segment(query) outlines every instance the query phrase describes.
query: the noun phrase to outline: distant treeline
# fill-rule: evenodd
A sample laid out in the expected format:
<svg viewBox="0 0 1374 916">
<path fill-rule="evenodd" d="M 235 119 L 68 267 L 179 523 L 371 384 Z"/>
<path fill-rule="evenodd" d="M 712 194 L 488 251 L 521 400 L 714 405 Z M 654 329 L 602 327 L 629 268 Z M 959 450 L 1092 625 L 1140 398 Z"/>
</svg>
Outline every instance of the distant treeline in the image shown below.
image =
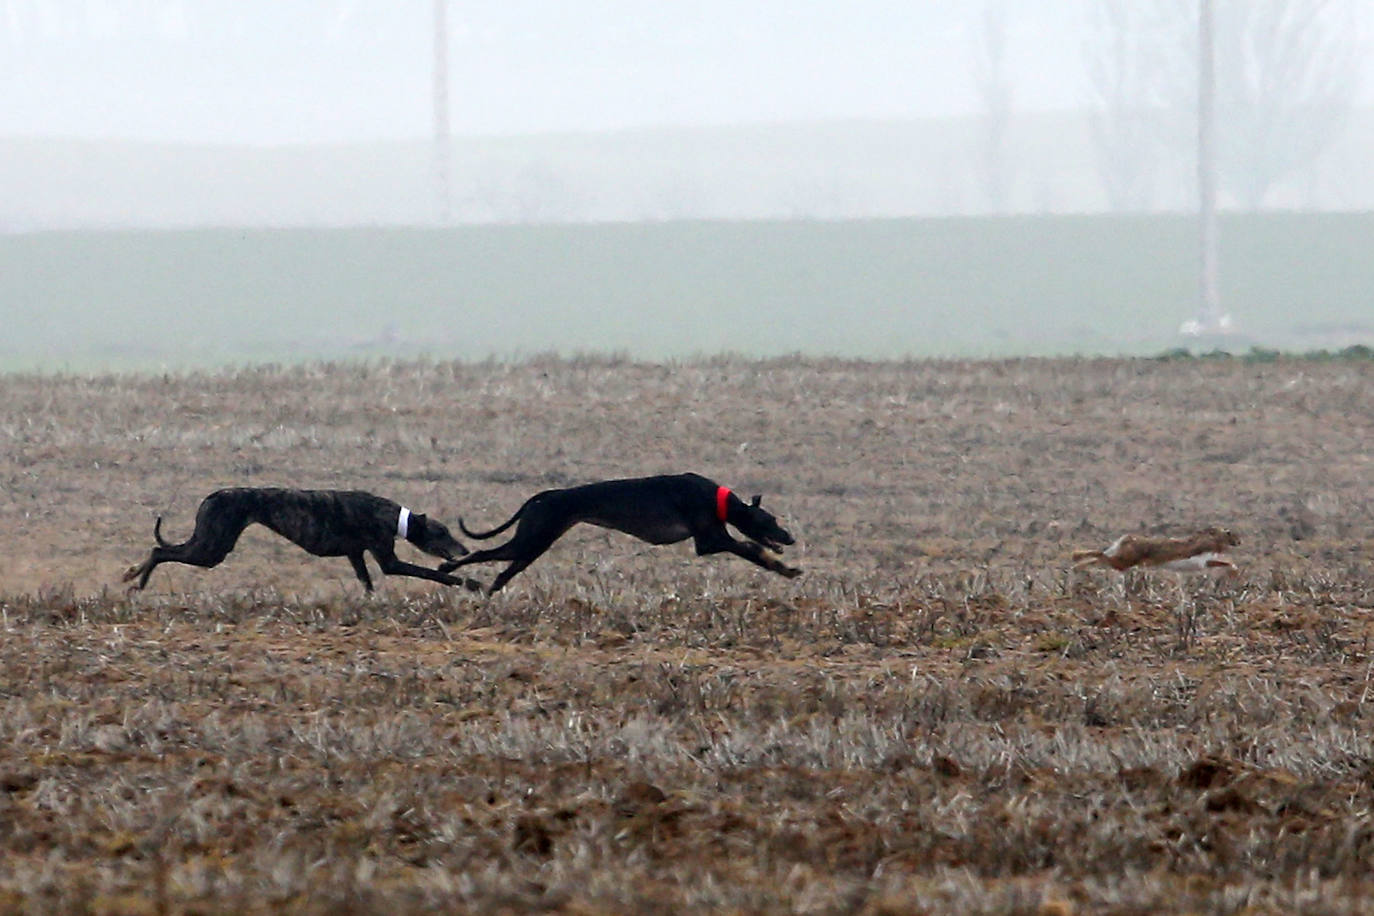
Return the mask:
<svg viewBox="0 0 1374 916">
<path fill-rule="evenodd" d="M 0 166 L 8 189 L 0 204 L 0 230 L 108 227 L 431 225 L 438 223 L 522 223 L 704 219 L 838 219 L 987 214 L 1093 213 L 1111 210 L 1088 115 L 1066 113 L 1016 117 L 1009 122 L 995 205 L 976 166 L 980 129 L 977 118 L 807 123 L 494 138 L 454 138 L 446 184 L 437 181 L 435 148 L 428 142 L 258 148 L 0 138 Z M 1356 110 L 1342 135 L 1312 164 L 1275 186 L 1265 199 L 1266 207 L 1349 211 L 1374 209 L 1374 170 L 1367 169 L 1368 151 L 1374 147 L 1374 110 Z M 1184 152 L 1162 161 L 1137 193 L 1145 212 L 1185 211 L 1195 200 L 1192 158 Z"/>
</svg>

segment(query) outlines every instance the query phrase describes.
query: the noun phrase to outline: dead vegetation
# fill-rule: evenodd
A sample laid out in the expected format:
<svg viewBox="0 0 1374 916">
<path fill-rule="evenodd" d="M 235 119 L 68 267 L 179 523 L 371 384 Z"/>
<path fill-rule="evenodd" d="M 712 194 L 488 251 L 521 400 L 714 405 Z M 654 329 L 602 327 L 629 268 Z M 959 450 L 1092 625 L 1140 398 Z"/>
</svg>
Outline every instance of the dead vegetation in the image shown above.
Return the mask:
<svg viewBox="0 0 1374 916">
<path fill-rule="evenodd" d="M 0 525 L 0 906 L 34 912 L 352 912 L 456 910 L 1062 913 L 1367 912 L 1374 904 L 1371 859 L 1374 566 L 1369 363 L 1072 361 L 876 364 L 718 359 L 675 365 L 537 358 L 524 363 L 318 366 L 181 377 L 0 378 Z M 497 521 L 534 490 L 602 477 L 693 469 L 763 497 L 798 534 L 803 578 L 788 583 L 739 563 L 593 531 L 568 536 L 509 590 L 490 600 L 391 579 L 363 598 L 345 561 L 319 560 L 256 532 L 216 571 L 167 568 L 135 599 L 116 589 L 117 573 L 146 550 L 157 511 L 169 537 L 182 537 L 204 492 L 236 483 L 366 487 L 446 520 Z M 1222 581 L 1069 569 L 1071 547 L 1129 529 L 1168 534 L 1215 522 L 1241 534 L 1242 575 Z"/>
</svg>

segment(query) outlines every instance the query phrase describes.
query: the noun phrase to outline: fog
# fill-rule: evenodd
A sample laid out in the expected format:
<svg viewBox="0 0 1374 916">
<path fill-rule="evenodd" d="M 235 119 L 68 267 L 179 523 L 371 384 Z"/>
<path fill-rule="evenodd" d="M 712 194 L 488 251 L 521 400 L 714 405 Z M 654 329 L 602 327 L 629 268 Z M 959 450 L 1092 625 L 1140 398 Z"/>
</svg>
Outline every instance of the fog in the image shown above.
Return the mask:
<svg viewBox="0 0 1374 916">
<path fill-rule="evenodd" d="M 848 3 L 702 0 L 688 5 L 607 0 L 571 3 L 523 0 L 476 4 L 449 1 L 448 20 L 452 131 L 463 136 L 838 118 L 912 118 L 968 113 L 977 107 L 970 79 L 972 5 L 864 0 Z M 387 3 L 329 0 L 2 0 L 0 134 L 262 145 L 429 137 L 432 130 L 433 0 L 395 0 Z M 1083 13 L 1072 2 L 1006 3 L 1017 72 L 1017 103 L 1030 111 L 1072 107 L 1084 100 L 1076 30 Z"/>
<path fill-rule="evenodd" d="M 1153 351 L 1193 314 L 1197 193 L 1197 4 L 1188 0 L 1034 0 L 697 3 L 391 0 L 0 0 L 0 239 L 0 309 L 21 312 L 0 365 L 79 345 L 144 359 L 146 341 L 112 302 L 172 336 L 257 352 L 282 343 L 283 321 L 306 349 L 340 351 L 360 341 L 464 348 L 464 355 L 575 346 L 675 355 L 739 346 L 655 319 L 635 327 L 647 290 L 682 314 L 710 292 L 720 333 L 748 323 L 769 352 L 835 349 L 849 353 Z M 1374 196 L 1374 91 L 1369 50 L 1374 0 L 1215 0 L 1219 182 L 1226 296 L 1239 330 L 1278 340 L 1298 315 L 1332 341 L 1369 338 L 1367 270 Z M 317 339 L 322 317 L 351 309 L 360 330 Z M 471 331 L 436 336 L 425 323 L 480 311 Z M 868 297 L 845 336 L 826 330 L 856 296 Z M 527 270 L 577 251 L 555 283 Z M 381 230 L 445 229 L 445 233 L 378 241 Z M 460 253 L 472 258 L 466 271 L 434 279 Z M 118 228 L 154 232 L 115 243 L 101 234 Z M 966 220 L 954 229 L 914 224 L 928 218 Z M 80 238 L 36 240 L 48 230 L 75 230 Z M 614 327 L 585 319 L 622 309 Z M 948 321 L 969 309 L 982 309 L 980 322 Z M 468 235 L 466 229 L 515 228 L 521 233 Z M 1333 219 L 1264 221 L 1309 213 Z M 171 240 L 168 228 L 202 233 Z M 644 227 L 628 237 L 607 227 Z M 385 248 L 396 260 L 367 262 Z"/>
<path fill-rule="evenodd" d="M 838 218 L 972 214 L 1188 210 L 1194 203 L 1191 6 L 1181 0 L 1001 0 L 956 5 L 932 0 L 659 4 L 613 0 L 476 4 L 431 0 L 0 0 L 0 158 L 11 185 L 0 203 L 0 228 L 106 225 L 321 225 L 633 220 L 687 218 Z M 1374 139 L 1367 43 L 1374 0 L 1219 0 L 1219 65 L 1222 71 L 1223 205 L 1248 209 L 1371 209 L 1374 181 L 1365 165 Z"/>
</svg>

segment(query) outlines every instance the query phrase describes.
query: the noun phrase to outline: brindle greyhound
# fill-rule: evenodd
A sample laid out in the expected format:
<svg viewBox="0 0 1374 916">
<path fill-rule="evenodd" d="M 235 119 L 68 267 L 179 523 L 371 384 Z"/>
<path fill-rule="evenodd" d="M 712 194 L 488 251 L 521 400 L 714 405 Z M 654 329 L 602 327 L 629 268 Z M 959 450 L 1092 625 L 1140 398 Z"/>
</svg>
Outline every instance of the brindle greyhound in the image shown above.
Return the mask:
<svg viewBox="0 0 1374 916">
<path fill-rule="evenodd" d="M 770 554 L 794 543 L 794 537 L 779 525 L 775 516 L 761 508 L 759 495 L 746 504 L 728 489 L 697 473 L 614 480 L 540 492 L 525 502 L 507 522 L 482 533 L 468 530 L 460 517 L 459 527 L 467 537 L 489 539 L 520 522 L 512 539 L 499 547 L 478 551 L 438 566 L 444 572 L 473 563 L 509 561 L 510 565 L 498 574 L 487 593 L 494 594 L 547 550 L 573 525 L 583 522 L 624 532 L 654 545 L 677 543 L 692 537 L 699 557 L 727 551 L 791 579 L 803 571 L 786 565 Z M 739 542 L 727 532 L 727 522 L 751 539 Z"/>
<path fill-rule="evenodd" d="M 153 570 L 163 562 L 176 562 L 207 568 L 217 566 L 233 549 L 242 531 L 252 523 L 260 523 L 316 556 L 347 556 L 368 593 L 374 588 L 364 561 L 364 551 L 370 551 L 385 574 L 422 578 L 448 585 L 464 585 L 472 590 L 480 590 L 480 583 L 399 560 L 395 554 L 394 541 L 398 536 L 428 554 L 449 561 L 468 553 L 443 524 L 411 511 L 397 503 L 363 491 L 304 490 L 273 488 L 231 488 L 213 492 L 200 503 L 192 536 L 182 544 L 169 544 L 160 536 L 161 516 L 156 519 L 154 533 L 157 543 L 145 563 L 128 569 L 122 581 L 138 580 L 133 589 L 144 589 Z"/>
</svg>

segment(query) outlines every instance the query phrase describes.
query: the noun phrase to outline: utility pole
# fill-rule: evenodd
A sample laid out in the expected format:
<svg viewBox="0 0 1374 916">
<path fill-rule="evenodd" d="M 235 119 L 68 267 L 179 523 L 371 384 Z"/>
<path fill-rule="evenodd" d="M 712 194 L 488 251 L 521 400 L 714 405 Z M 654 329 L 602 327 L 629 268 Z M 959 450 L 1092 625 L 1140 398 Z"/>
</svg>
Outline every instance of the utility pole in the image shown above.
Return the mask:
<svg viewBox="0 0 1374 916">
<path fill-rule="evenodd" d="M 439 223 L 448 223 L 451 217 L 449 151 L 450 139 L 448 89 L 448 51 L 447 0 L 434 0 L 434 79 L 433 94 L 434 116 L 434 152 L 435 186 Z"/>
<path fill-rule="evenodd" d="M 1218 228 L 1217 209 L 1218 167 L 1215 100 L 1216 90 L 1214 27 L 1214 0 L 1200 0 L 1198 32 L 1198 146 L 1197 155 L 1199 204 L 1200 282 L 1201 306 L 1197 321 L 1184 326 L 1196 333 L 1216 333 L 1226 330 L 1229 325 L 1229 317 L 1221 313 L 1218 279 Z"/>
</svg>

